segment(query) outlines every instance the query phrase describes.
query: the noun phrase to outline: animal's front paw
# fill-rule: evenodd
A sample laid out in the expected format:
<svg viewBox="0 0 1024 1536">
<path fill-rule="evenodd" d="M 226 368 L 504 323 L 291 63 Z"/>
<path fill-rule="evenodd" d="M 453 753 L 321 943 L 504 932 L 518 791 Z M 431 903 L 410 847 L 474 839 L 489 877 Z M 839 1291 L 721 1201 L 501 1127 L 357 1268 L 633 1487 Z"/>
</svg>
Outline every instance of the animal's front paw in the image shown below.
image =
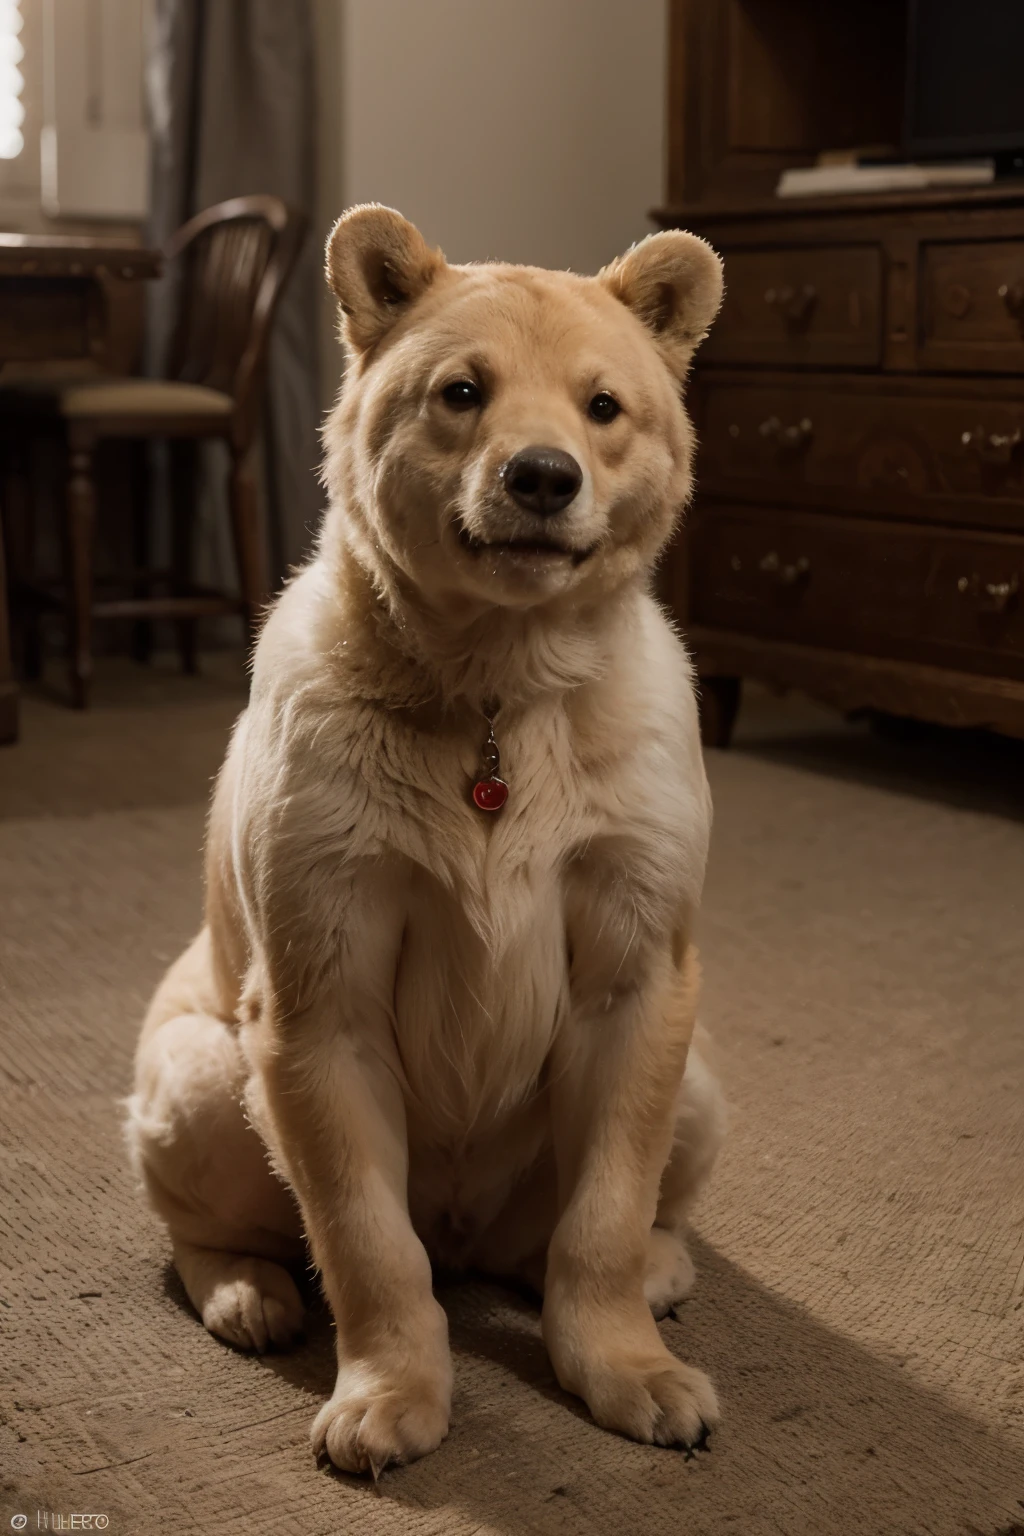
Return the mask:
<svg viewBox="0 0 1024 1536">
<path fill-rule="evenodd" d="M 691 1448 L 701 1444 L 720 1416 L 715 1391 L 705 1373 L 684 1364 L 665 1351 L 642 1360 L 625 1363 L 606 1363 L 589 1370 L 581 1393 L 598 1425 L 644 1443 Z"/>
<path fill-rule="evenodd" d="M 641 1292 L 623 1294 L 612 1307 L 605 1296 L 599 1304 L 579 1294 L 581 1287 L 549 1285 L 542 1316 L 544 1338 L 560 1384 L 584 1400 L 598 1425 L 644 1443 L 691 1448 L 701 1445 L 720 1416 L 715 1391 L 704 1373 L 677 1360 L 665 1346 Z"/>
<path fill-rule="evenodd" d="M 412 1461 L 436 1449 L 448 1432 L 451 1385 L 450 1374 L 436 1383 L 409 1370 L 392 1375 L 376 1373 L 365 1364 L 341 1368 L 334 1394 L 315 1417 L 311 1433 L 312 1449 L 318 1460 L 326 1456 L 339 1469 L 353 1473 L 372 1473 L 375 1480 L 387 1465 Z"/>
</svg>

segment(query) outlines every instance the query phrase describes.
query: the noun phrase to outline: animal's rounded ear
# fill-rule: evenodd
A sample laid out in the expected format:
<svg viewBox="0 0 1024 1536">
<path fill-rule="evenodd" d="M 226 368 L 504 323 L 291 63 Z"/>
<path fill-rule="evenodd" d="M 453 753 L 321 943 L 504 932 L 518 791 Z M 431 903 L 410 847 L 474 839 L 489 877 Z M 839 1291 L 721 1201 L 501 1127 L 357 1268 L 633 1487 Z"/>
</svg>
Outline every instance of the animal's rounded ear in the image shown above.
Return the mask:
<svg viewBox="0 0 1024 1536">
<path fill-rule="evenodd" d="M 326 271 L 328 282 L 339 302 L 345 339 L 357 352 L 364 352 L 376 344 L 447 266 L 442 252 L 429 248 L 419 231 L 397 211 L 377 204 L 364 204 L 349 209 L 336 223 L 327 242 Z"/>
<path fill-rule="evenodd" d="M 706 335 L 720 307 L 723 294 L 722 262 L 710 245 L 690 232 L 671 230 L 650 235 L 598 273 L 598 280 L 635 314 L 652 333 L 670 368 L 679 378 L 685 375 L 694 351 Z"/>
</svg>

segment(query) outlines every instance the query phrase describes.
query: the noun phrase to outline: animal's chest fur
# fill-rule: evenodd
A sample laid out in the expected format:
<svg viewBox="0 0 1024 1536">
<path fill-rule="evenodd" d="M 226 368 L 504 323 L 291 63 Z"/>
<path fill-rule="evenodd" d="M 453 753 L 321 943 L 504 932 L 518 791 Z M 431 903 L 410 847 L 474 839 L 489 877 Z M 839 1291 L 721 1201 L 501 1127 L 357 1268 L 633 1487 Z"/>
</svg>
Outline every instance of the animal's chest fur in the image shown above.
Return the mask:
<svg viewBox="0 0 1024 1536">
<path fill-rule="evenodd" d="M 472 735 L 449 753 L 438 742 L 418 744 L 425 755 L 418 781 L 435 787 L 427 816 L 409 805 L 401 820 L 384 813 L 393 852 L 402 853 L 404 924 L 394 981 L 393 1028 L 406 1099 L 410 1158 L 410 1196 L 428 1226 L 437 1217 L 474 1228 L 494 1214 L 525 1167 L 535 1161 L 547 1137 L 544 1066 L 569 1008 L 566 896 L 573 851 L 586 836 L 586 809 L 573 779 L 572 755 L 555 730 L 528 728 L 502 732 L 502 768 L 512 788 L 508 805 L 493 818 L 475 809 L 467 798 L 480 747 Z"/>
<path fill-rule="evenodd" d="M 549 705 L 507 721 L 499 734 L 510 796 L 504 809 L 492 817 L 474 808 L 468 793 L 479 764 L 481 729 L 423 732 L 394 723 L 376 751 L 361 763 L 368 797 L 358 819 L 361 853 L 393 870 L 392 888 L 400 892 L 402 930 L 393 985 L 393 1025 L 413 1139 L 439 1145 L 464 1144 L 484 1127 L 502 1121 L 535 1092 L 555 1037 L 568 1015 L 574 938 L 588 950 L 587 989 L 612 984 L 637 936 L 640 905 L 650 906 L 651 885 L 674 886 L 675 872 L 655 869 L 674 830 L 667 821 L 645 831 L 634 806 L 642 796 L 629 781 L 636 767 L 607 760 L 596 773 L 562 709 Z"/>
<path fill-rule="evenodd" d="M 513 877 L 523 893 L 514 910 L 501 913 L 504 893 L 496 892 L 492 912 L 497 920 L 481 933 L 459 898 L 422 870 L 411 875 L 407 919 L 394 982 L 394 1021 L 396 1040 L 404 1071 L 411 1116 L 425 1138 L 436 1142 L 465 1139 L 483 1124 L 500 1119 L 532 1093 L 569 996 L 563 894 L 557 870 L 538 861 L 533 871 Z"/>
<path fill-rule="evenodd" d="M 544 1065 L 569 1003 L 562 892 L 550 872 L 538 881 L 514 931 L 497 951 L 474 929 L 460 903 L 425 875 L 414 879 L 394 992 L 394 1030 L 405 1081 L 409 1146 L 409 1197 L 414 1221 L 435 1257 L 458 1266 L 478 1235 L 497 1218 L 519 1180 L 536 1163 L 550 1140 Z"/>
</svg>

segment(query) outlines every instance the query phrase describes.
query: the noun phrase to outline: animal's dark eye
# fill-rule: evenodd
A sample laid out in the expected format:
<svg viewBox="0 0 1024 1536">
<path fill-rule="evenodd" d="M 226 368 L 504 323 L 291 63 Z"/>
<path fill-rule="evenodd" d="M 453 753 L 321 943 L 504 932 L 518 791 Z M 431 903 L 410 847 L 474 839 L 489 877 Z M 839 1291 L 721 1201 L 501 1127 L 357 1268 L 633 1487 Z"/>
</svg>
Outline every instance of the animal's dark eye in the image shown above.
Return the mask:
<svg viewBox="0 0 1024 1536">
<path fill-rule="evenodd" d="M 470 380 L 463 379 L 454 381 L 446 386 L 441 393 L 446 405 L 455 410 L 464 411 L 476 408 L 482 404 L 482 394 L 478 386 Z"/>
<path fill-rule="evenodd" d="M 612 395 L 606 392 L 600 392 L 591 399 L 588 408 L 588 413 L 593 420 L 600 423 L 606 423 L 611 421 L 620 414 L 622 408 Z"/>
</svg>

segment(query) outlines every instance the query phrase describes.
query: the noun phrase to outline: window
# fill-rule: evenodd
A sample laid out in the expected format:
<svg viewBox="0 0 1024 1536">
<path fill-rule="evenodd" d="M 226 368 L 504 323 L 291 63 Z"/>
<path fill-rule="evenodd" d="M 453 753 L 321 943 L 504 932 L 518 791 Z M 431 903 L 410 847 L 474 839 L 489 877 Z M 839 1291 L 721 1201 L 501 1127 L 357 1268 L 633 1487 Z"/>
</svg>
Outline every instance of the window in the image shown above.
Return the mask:
<svg viewBox="0 0 1024 1536">
<path fill-rule="evenodd" d="M 149 0 L 0 0 L 0 223 L 10 228 L 41 228 L 44 214 L 51 218 L 132 221 L 145 216 L 148 190 L 148 148 L 143 109 L 143 40 Z"/>
<path fill-rule="evenodd" d="M 39 135 L 42 124 L 42 0 L 0 0 L 0 197 L 9 226 L 38 213 L 40 192 Z"/>
<path fill-rule="evenodd" d="M 52 217 L 135 219 L 145 215 L 148 193 L 148 148 L 143 109 L 143 43 L 146 7 L 137 0 L 44 0 L 44 117 L 40 142 L 43 210 Z"/>
<path fill-rule="evenodd" d="M 0 159 L 9 160 L 18 158 L 26 147 L 22 129 L 25 113 L 22 97 L 25 81 L 20 67 L 24 57 L 24 48 L 20 38 L 23 22 L 19 0 L 0 0 Z"/>
</svg>

